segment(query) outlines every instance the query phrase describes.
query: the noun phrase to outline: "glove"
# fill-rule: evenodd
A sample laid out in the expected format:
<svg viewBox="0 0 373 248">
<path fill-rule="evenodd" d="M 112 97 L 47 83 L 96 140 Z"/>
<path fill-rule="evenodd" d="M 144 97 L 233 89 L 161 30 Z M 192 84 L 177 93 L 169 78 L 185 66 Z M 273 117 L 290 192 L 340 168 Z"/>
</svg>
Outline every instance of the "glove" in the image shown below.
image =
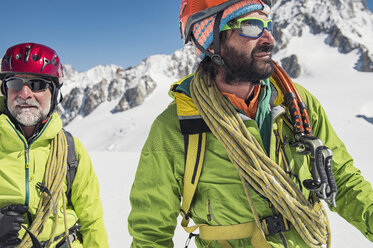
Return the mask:
<svg viewBox="0 0 373 248">
<path fill-rule="evenodd" d="M 0 209 L 0 248 L 10 247 L 14 247 L 20 244 L 21 240 L 18 237 L 18 232 L 21 228 L 21 224 L 23 223 L 25 219 L 22 215 L 28 211 L 28 207 L 23 205 L 9 205 Z"/>
</svg>

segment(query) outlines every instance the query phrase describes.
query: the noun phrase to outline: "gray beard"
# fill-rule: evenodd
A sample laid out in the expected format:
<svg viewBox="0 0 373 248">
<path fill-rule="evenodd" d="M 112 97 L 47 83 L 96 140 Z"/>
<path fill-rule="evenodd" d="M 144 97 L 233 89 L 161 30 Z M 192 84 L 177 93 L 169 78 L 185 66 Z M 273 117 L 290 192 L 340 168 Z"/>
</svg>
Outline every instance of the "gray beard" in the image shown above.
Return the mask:
<svg viewBox="0 0 373 248">
<path fill-rule="evenodd" d="M 16 98 L 13 103 L 13 107 L 8 106 L 10 114 L 22 125 L 27 126 L 34 126 L 45 119 L 48 115 L 50 108 L 50 103 L 46 107 L 45 109 L 41 109 L 41 107 L 39 103 L 35 100 L 34 99 L 30 99 L 24 100 L 20 98 Z M 22 109 L 16 108 L 16 106 L 22 104 L 27 104 L 35 107 L 29 109 Z"/>
</svg>

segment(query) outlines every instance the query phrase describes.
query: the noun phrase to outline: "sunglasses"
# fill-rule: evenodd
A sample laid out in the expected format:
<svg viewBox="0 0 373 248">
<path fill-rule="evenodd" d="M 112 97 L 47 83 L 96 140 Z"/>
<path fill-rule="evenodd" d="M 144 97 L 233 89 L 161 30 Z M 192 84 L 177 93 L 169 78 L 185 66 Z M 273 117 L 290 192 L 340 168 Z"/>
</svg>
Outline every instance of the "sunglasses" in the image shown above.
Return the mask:
<svg viewBox="0 0 373 248">
<path fill-rule="evenodd" d="M 26 85 L 30 88 L 32 92 L 41 92 L 45 91 L 49 88 L 51 88 L 52 82 L 52 81 L 46 79 L 38 78 L 29 78 L 31 79 L 26 78 L 10 77 L 11 78 L 6 78 L 4 81 L 6 85 L 7 88 L 17 91 L 20 91 L 24 85 Z"/>
<path fill-rule="evenodd" d="M 225 31 L 227 30 L 234 29 L 238 30 L 239 34 L 244 37 L 249 38 L 257 38 L 261 37 L 265 29 L 266 29 L 270 32 L 272 31 L 273 27 L 273 25 L 272 20 L 263 20 L 259 18 L 250 17 L 247 17 L 239 19 L 227 23 L 222 29 L 221 31 Z"/>
</svg>

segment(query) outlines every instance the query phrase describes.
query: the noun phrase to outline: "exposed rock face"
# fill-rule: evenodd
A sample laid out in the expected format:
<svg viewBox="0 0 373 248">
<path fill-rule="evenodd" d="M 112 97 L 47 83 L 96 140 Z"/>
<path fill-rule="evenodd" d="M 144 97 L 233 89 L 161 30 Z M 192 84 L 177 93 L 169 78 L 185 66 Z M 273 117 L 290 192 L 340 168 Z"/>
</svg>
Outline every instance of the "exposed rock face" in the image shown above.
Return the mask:
<svg viewBox="0 0 373 248">
<path fill-rule="evenodd" d="M 86 96 L 83 105 L 82 111 L 82 115 L 85 116 L 91 113 L 98 105 L 102 103 L 106 100 L 107 90 L 107 84 L 108 84 L 106 79 L 103 79 L 100 83 L 95 85 L 91 88 L 86 88 L 85 91 L 84 95 Z"/>
<path fill-rule="evenodd" d="M 114 113 L 123 111 L 140 105 L 144 102 L 146 96 L 152 93 L 156 86 L 156 84 L 154 80 L 148 76 L 144 76 L 141 80 L 143 80 L 145 84 L 138 84 L 136 87 L 126 90 L 119 102 L 113 110 L 112 112 Z"/>
<path fill-rule="evenodd" d="M 290 77 L 295 78 L 299 77 L 301 73 L 301 67 L 298 63 L 298 61 L 297 56 L 293 54 L 292 56 L 286 57 L 281 60 L 281 64 L 284 70 L 288 73 Z"/>
<path fill-rule="evenodd" d="M 313 34 L 319 34 L 323 33 L 328 35 L 325 41 L 326 44 L 338 48 L 341 53 L 349 53 L 356 48 L 360 54 L 360 59 L 356 63 L 355 68 L 360 71 L 373 72 L 373 45 L 372 40 L 368 38 L 373 36 L 373 14 L 367 9 L 366 0 L 304 0 L 300 1 L 294 0 L 275 0 L 273 6 L 272 11 L 272 18 L 274 21 L 274 29 L 273 33 L 277 43 L 275 50 L 276 52 L 286 47 L 288 42 L 292 37 L 296 36 L 300 37 L 307 26 Z"/>
<path fill-rule="evenodd" d="M 68 92 L 65 92 L 63 102 L 58 106 L 57 111 L 60 115 L 65 125 L 67 124 L 79 115 L 83 116 L 87 116 L 101 104 L 105 102 L 117 101 L 118 102 L 112 110 L 112 113 L 120 112 L 137 106 L 143 103 L 147 96 L 153 92 L 158 83 L 153 79 L 151 75 L 153 71 L 168 77 L 181 78 L 191 73 L 198 61 L 192 46 L 188 46 L 170 55 L 155 55 L 148 58 L 141 62 L 138 66 L 125 69 L 118 66 L 99 66 L 83 73 L 76 72 L 70 65 L 64 66 L 65 77 L 63 90 L 67 88 Z"/>
</svg>

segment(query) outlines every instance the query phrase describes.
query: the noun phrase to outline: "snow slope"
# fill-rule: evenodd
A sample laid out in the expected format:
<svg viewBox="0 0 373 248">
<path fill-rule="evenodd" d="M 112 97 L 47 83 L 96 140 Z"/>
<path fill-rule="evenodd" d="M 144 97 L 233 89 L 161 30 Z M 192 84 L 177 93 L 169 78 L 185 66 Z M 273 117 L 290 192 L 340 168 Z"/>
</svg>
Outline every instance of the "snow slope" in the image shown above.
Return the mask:
<svg viewBox="0 0 373 248">
<path fill-rule="evenodd" d="M 134 177 L 141 149 L 145 141 L 153 120 L 167 105 L 171 100 L 167 94 L 170 84 L 177 80 L 176 78 L 168 78 L 154 70 L 151 75 L 158 81 L 158 86 L 142 105 L 121 113 L 112 114 L 110 103 L 103 104 L 85 118 L 76 119 L 65 128 L 70 131 L 82 141 L 89 151 L 101 185 L 101 193 L 105 215 L 105 222 L 109 236 L 110 248 L 130 247 L 131 239 L 127 230 L 127 218 L 130 211 L 129 194 Z M 303 37 L 292 39 L 285 50 L 276 55 L 274 59 L 282 57 L 283 53 L 289 54 L 296 53 L 300 59 L 304 72 L 301 77 L 296 80 L 314 94 L 324 106 L 330 120 L 339 136 L 345 143 L 348 150 L 355 159 L 355 164 L 362 172 L 368 181 L 373 182 L 373 169 L 371 156 L 373 144 L 373 73 L 358 72 L 352 68 L 359 55 L 354 51 L 348 54 L 340 54 L 337 49 L 326 46 L 324 42 L 325 36 L 321 35 L 312 35 L 305 31 Z M 369 242 L 358 230 L 334 213 L 329 214 L 332 230 L 332 247 L 344 248 L 351 247 L 373 247 L 373 243 Z M 187 236 L 178 225 L 174 239 L 175 247 L 183 247 Z M 194 242 L 188 247 L 195 247 Z"/>
</svg>

